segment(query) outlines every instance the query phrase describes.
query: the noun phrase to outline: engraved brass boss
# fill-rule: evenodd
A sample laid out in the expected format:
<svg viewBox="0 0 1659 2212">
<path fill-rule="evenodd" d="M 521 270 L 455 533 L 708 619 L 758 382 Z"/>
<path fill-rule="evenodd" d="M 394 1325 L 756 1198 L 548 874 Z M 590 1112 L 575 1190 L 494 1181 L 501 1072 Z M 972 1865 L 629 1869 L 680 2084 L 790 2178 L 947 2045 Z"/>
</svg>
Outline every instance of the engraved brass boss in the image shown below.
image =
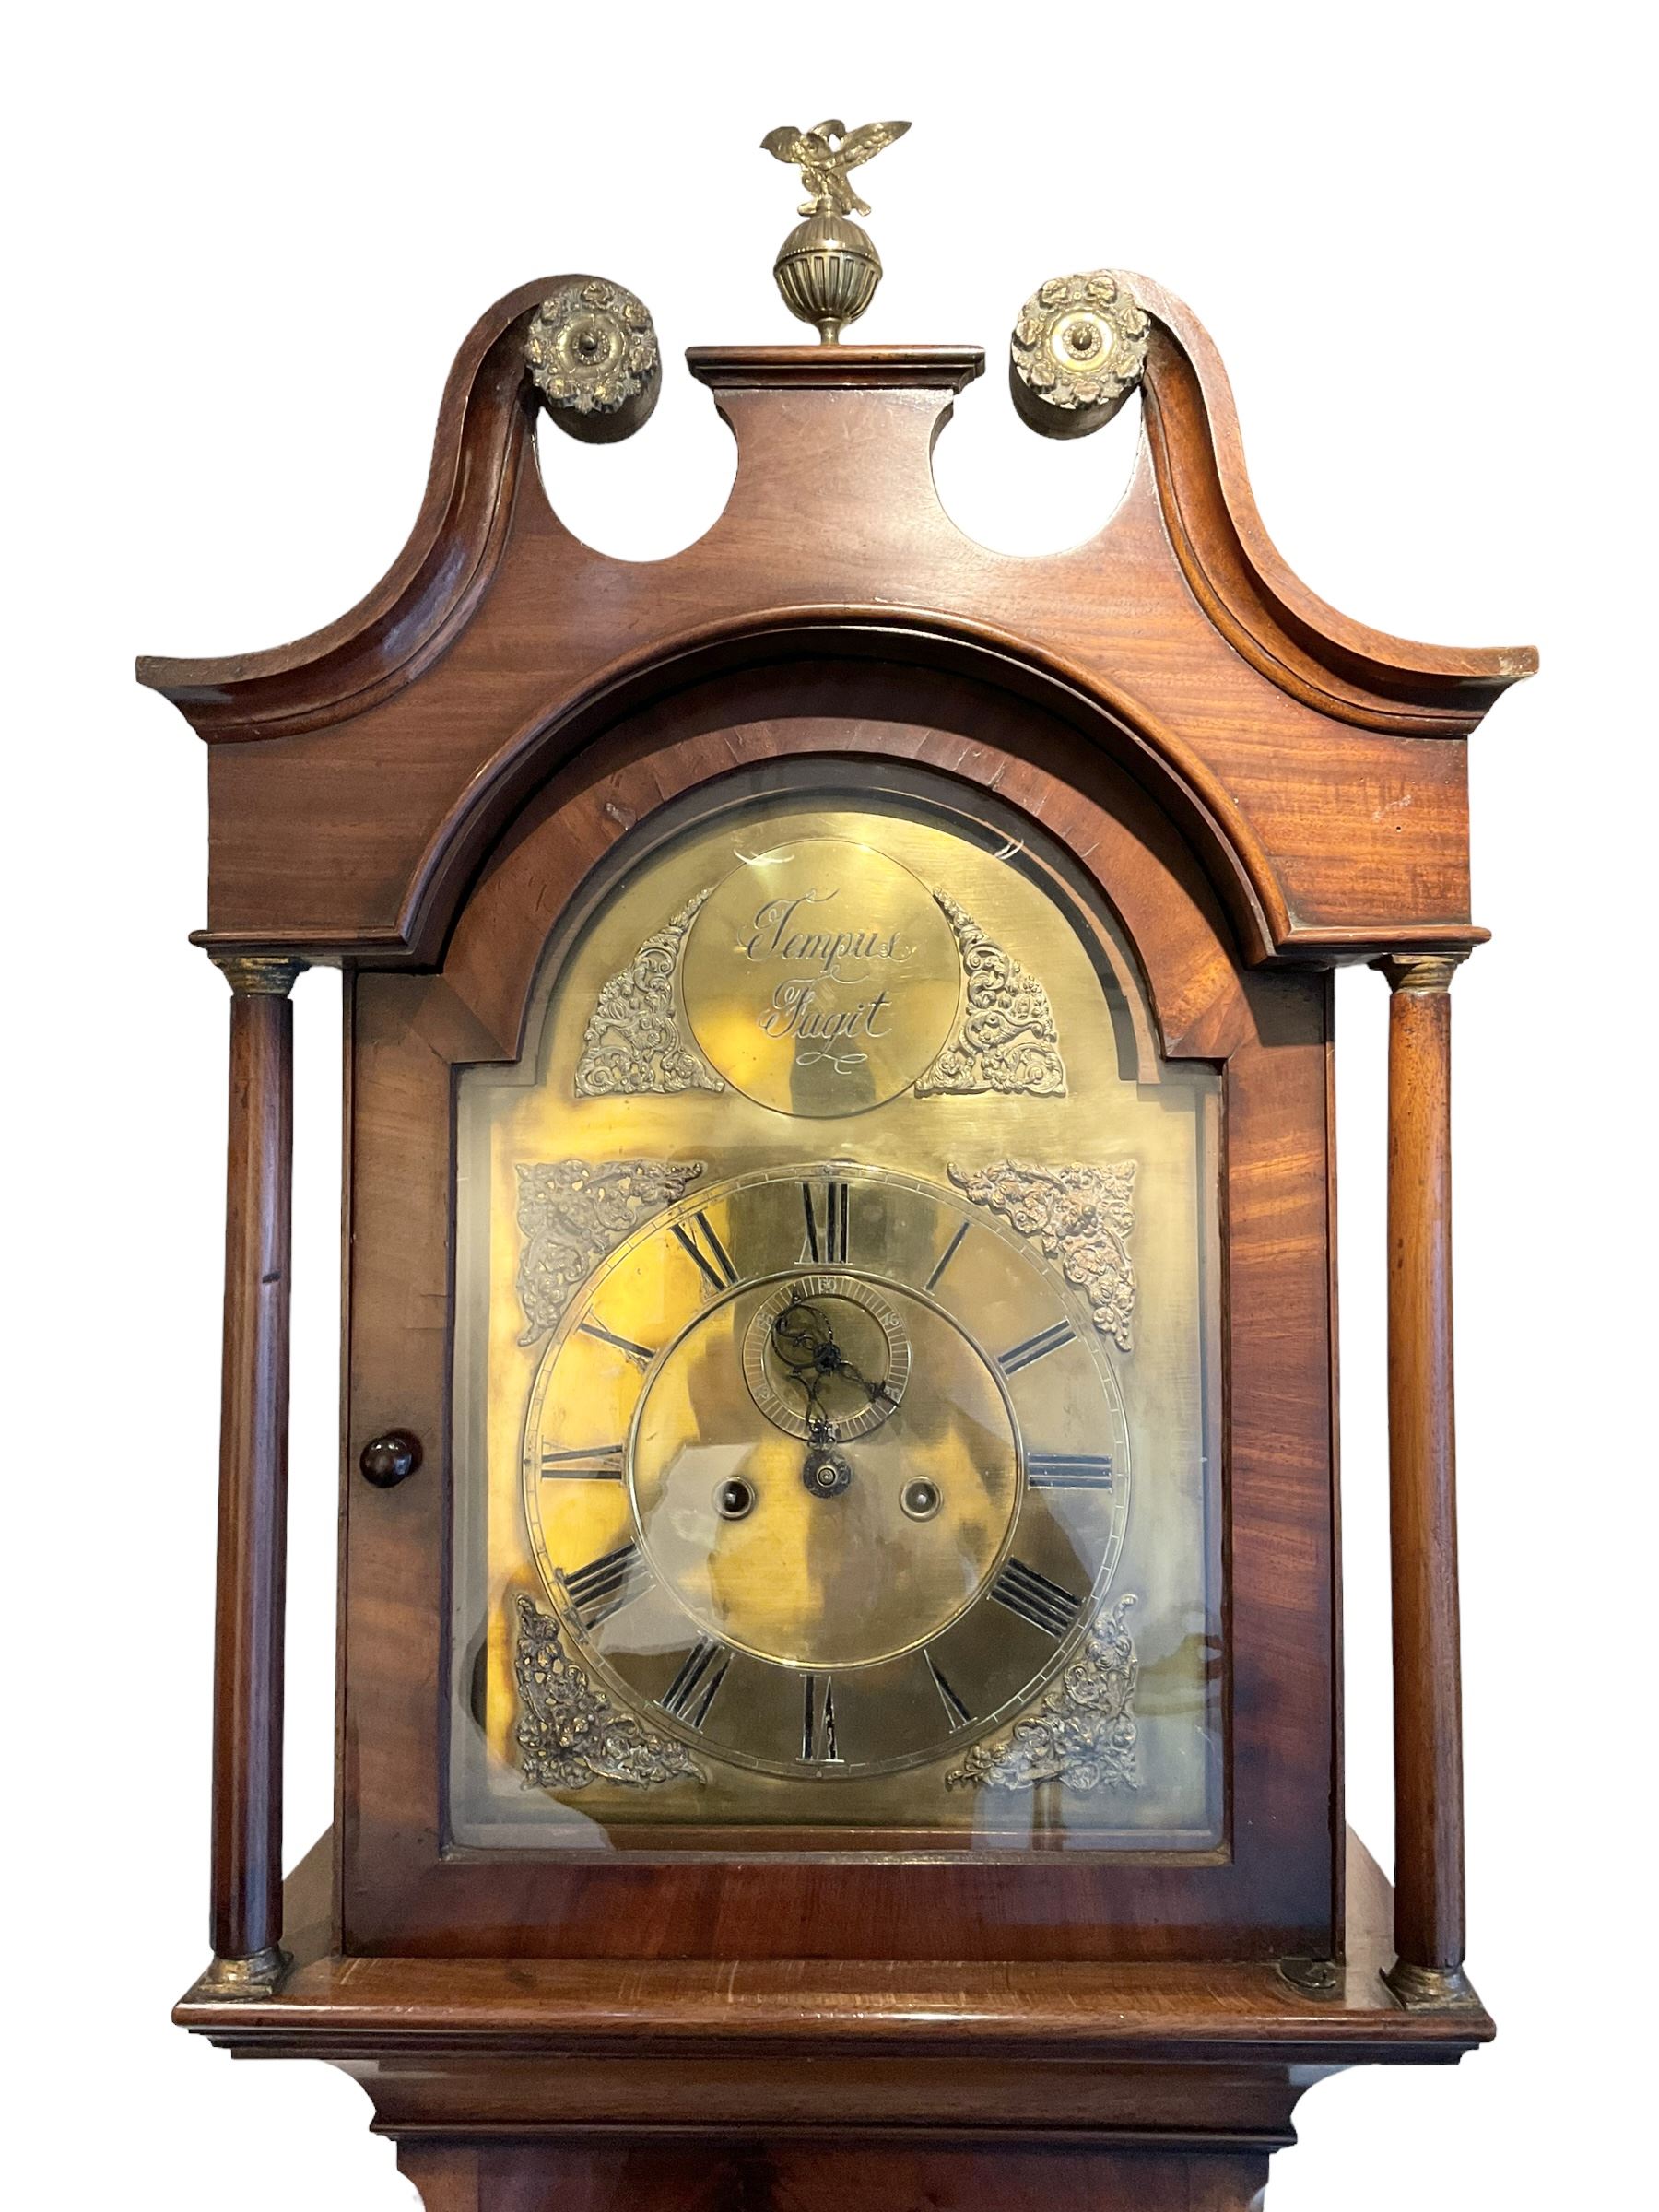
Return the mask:
<svg viewBox="0 0 1659 2212">
<path fill-rule="evenodd" d="M 762 1106 L 801 1117 L 837 1118 L 877 1107 L 910 1087 L 939 1051 L 955 1024 L 961 994 L 961 969 L 955 936 L 931 892 L 908 868 L 867 845 L 838 839 L 807 839 L 745 861 L 715 888 L 697 914 L 683 956 L 682 990 L 688 1019 L 701 1053 L 730 1085 Z"/>
</svg>

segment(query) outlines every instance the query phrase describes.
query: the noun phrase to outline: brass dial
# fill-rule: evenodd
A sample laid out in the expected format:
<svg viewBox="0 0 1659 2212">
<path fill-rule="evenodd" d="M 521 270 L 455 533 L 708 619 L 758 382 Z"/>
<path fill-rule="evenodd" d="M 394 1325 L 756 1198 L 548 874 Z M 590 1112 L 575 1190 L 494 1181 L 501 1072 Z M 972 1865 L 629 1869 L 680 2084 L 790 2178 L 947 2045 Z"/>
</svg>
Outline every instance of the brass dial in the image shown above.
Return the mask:
<svg viewBox="0 0 1659 2212">
<path fill-rule="evenodd" d="M 734 1292 L 706 1308 L 651 1370 L 633 1418 L 626 1472 L 642 1553 L 700 1629 L 762 1659 L 804 1668 L 865 1667 L 924 1643 L 982 1594 L 1007 1544 L 1020 1496 L 1019 1446 L 1011 1408 L 990 1364 L 947 1314 L 913 1291 L 877 1280 L 795 1274 Z M 775 1344 L 779 1322 L 795 1321 L 819 1355 L 840 1349 L 820 1329 L 829 1316 L 863 1318 L 876 1346 L 902 1343 L 914 1388 L 877 1413 L 867 1389 L 841 1368 L 813 1369 L 813 1387 L 857 1411 L 815 1436 L 781 1403 L 771 1421 L 756 1418 L 762 1396 L 747 1372 L 750 1347 Z M 925 1479 L 941 1502 L 923 1524 L 904 1509 L 907 1487 Z M 724 1487 L 744 1484 L 753 1503 L 739 1518 L 719 1510 Z"/>
<path fill-rule="evenodd" d="M 1164 1059 L 1128 939 L 1040 825 L 963 778 L 818 754 L 724 771 L 629 829 L 550 936 L 515 1059 L 465 1068 L 456 1088 L 451 1834 L 465 1847 L 665 1851 L 1209 1848 L 1216 1838 L 1223 1730 L 1218 1369 L 1219 1077 L 1207 1063 Z"/>
<path fill-rule="evenodd" d="M 1006 1719 L 1065 1663 L 1092 1614 L 1122 1542 L 1128 1499 L 1127 1442 L 1117 1386 L 1100 1335 L 1061 1277 L 1004 1228 L 953 1192 L 886 1171 L 809 1162 L 755 1173 L 691 1195 L 653 1219 L 594 1273 L 545 1355 L 529 1404 L 524 1453 L 526 1508 L 547 1587 L 573 1639 L 629 1700 L 712 1755 L 743 1765 L 833 1778 L 924 1761 Z"/>
</svg>

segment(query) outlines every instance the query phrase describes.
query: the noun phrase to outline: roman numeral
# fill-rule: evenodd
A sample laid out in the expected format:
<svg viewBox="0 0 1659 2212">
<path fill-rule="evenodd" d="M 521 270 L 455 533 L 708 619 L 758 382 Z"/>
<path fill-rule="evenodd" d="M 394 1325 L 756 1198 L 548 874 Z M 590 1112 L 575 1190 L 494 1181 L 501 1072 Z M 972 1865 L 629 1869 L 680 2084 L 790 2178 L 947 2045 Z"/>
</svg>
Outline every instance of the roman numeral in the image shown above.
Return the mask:
<svg viewBox="0 0 1659 2212">
<path fill-rule="evenodd" d="M 959 1227 L 924 1287 L 925 1291 L 932 1292 L 939 1282 L 968 1233 L 971 1224 L 964 1220 Z"/>
<path fill-rule="evenodd" d="M 1069 1322 L 1062 1321 L 1000 1355 L 997 1363 L 1005 1377 L 1010 1377 L 1075 1340 L 1076 1332 Z"/>
<path fill-rule="evenodd" d="M 1109 1456 L 1080 1454 L 1030 1454 L 1026 1461 L 1027 1483 L 1037 1488 L 1088 1489 L 1110 1490 L 1113 1486 L 1112 1462 Z"/>
<path fill-rule="evenodd" d="M 585 1320 L 578 1324 L 579 1332 L 605 1343 L 642 1365 L 648 1365 L 654 1356 L 653 1350 L 612 1332 L 597 1322 Z"/>
<path fill-rule="evenodd" d="M 705 1214 L 700 1210 L 693 1215 L 690 1229 L 680 1223 L 673 1224 L 673 1235 L 697 1265 L 710 1287 L 717 1293 L 736 1284 L 739 1279 L 736 1268 Z"/>
<path fill-rule="evenodd" d="M 1010 1559 L 989 1588 L 989 1597 L 1033 1627 L 1057 1640 L 1074 1625 L 1081 1610 L 1083 1601 L 1017 1559 Z"/>
<path fill-rule="evenodd" d="M 652 1571 L 636 1544 L 630 1541 L 562 1579 L 582 1627 L 591 1630 L 637 1597 L 653 1579 Z"/>
<path fill-rule="evenodd" d="M 831 1678 L 807 1674 L 804 1679 L 802 1761 L 824 1764 L 841 1763 L 839 1749 Z"/>
<path fill-rule="evenodd" d="M 953 1730 L 968 1724 L 975 1717 L 952 1687 L 934 1660 L 930 1652 L 924 1646 L 923 1656 Z"/>
<path fill-rule="evenodd" d="M 554 1477 L 587 1480 L 620 1480 L 623 1475 L 624 1447 L 619 1444 L 571 1449 L 558 1449 L 543 1446 L 540 1456 L 540 1472 L 543 1478 Z"/>
<path fill-rule="evenodd" d="M 819 1194 L 807 1182 L 801 1185 L 806 1223 L 806 1240 L 801 1257 L 821 1265 L 845 1265 L 849 1256 L 850 1187 L 844 1181 L 830 1181 L 821 1187 L 821 1220 Z"/>
<path fill-rule="evenodd" d="M 700 1730 L 730 1665 L 731 1654 L 723 1645 L 710 1640 L 702 1640 L 688 1653 L 659 1703 L 665 1712 Z"/>
</svg>

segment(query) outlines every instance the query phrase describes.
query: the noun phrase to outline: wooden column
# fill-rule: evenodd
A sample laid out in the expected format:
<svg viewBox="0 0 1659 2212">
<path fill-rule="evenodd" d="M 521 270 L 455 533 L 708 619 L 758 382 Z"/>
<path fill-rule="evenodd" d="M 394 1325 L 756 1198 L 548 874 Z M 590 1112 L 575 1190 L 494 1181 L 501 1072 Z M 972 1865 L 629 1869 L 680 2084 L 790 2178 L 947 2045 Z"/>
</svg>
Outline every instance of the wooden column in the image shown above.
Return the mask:
<svg viewBox="0 0 1659 2212">
<path fill-rule="evenodd" d="M 1450 986 L 1457 962 L 1451 958 L 1394 958 L 1379 962 L 1390 984 L 1388 1191 L 1388 1364 L 1395 1776 L 1394 1939 L 1397 1959 L 1387 1978 L 1402 2001 L 1411 2006 L 1466 2004 L 1473 1994 L 1462 1971 L 1465 1940 L 1461 1692 L 1456 1549 L 1451 1225 Z"/>
<path fill-rule="evenodd" d="M 218 961 L 231 986 L 226 1250 L 214 1708 L 210 1986 L 261 1996 L 275 1987 L 288 1963 L 281 1950 L 281 1816 L 292 1149 L 292 987 L 301 963 L 276 958 L 237 957 Z"/>
</svg>

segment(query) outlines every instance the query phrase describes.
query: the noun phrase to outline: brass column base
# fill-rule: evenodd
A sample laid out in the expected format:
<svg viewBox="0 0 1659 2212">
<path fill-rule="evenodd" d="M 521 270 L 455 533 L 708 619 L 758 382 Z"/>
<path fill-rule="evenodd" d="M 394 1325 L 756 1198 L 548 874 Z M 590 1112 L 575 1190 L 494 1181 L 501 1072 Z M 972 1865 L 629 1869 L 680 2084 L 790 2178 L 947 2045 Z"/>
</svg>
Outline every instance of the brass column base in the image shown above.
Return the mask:
<svg viewBox="0 0 1659 2212">
<path fill-rule="evenodd" d="M 1459 1966 L 1425 1967 L 1397 1959 L 1392 1967 L 1382 1971 L 1381 1978 L 1405 2009 L 1415 2011 L 1432 2010 L 1464 2010 L 1477 2006 L 1479 2002 L 1470 1980 Z"/>
<path fill-rule="evenodd" d="M 274 1996 L 292 1965 L 291 1957 L 278 1947 L 272 1946 L 244 1957 L 216 1957 L 182 2002 L 231 1998 L 260 2000 Z"/>
</svg>

